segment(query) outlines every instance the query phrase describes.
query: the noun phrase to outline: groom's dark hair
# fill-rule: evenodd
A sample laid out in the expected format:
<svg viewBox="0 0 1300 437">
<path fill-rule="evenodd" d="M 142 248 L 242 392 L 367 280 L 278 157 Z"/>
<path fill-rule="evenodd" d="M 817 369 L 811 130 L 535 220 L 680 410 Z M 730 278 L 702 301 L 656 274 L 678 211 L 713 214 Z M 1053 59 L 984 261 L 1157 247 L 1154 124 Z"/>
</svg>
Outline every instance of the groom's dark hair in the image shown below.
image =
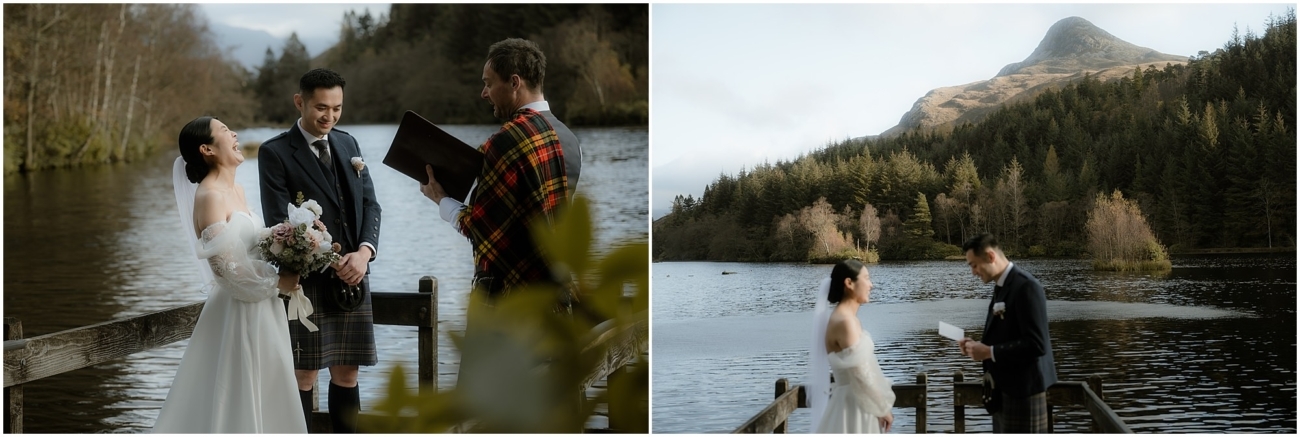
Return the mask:
<svg viewBox="0 0 1300 437">
<path fill-rule="evenodd" d="M 832 270 L 830 288 L 828 294 L 828 301 L 831 303 L 838 303 L 842 300 L 844 292 L 844 279 L 850 279 L 855 281 L 861 271 L 865 267 L 860 261 L 853 259 L 846 259 L 836 263 Z"/>
<path fill-rule="evenodd" d="M 965 242 L 962 247 L 963 254 L 969 251 L 974 251 L 974 255 L 984 258 L 987 250 L 992 249 L 1000 253 L 1000 249 L 998 243 L 997 238 L 993 235 L 989 233 L 982 233 L 972 237 Z"/>
<path fill-rule="evenodd" d="M 324 68 L 319 68 L 308 71 L 300 79 L 300 92 L 304 100 L 309 99 L 316 89 L 329 89 L 336 87 L 345 88 L 346 82 L 344 78 L 336 72 L 332 70 Z"/>
</svg>

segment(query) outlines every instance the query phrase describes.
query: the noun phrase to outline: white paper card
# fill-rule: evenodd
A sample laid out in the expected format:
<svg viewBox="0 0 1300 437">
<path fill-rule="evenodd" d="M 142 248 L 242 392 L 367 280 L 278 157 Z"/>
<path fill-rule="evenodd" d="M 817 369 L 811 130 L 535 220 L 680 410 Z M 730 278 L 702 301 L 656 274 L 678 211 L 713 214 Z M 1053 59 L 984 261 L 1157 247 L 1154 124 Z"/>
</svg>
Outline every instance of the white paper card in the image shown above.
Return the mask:
<svg viewBox="0 0 1300 437">
<path fill-rule="evenodd" d="M 957 327 L 941 321 L 939 323 L 939 334 L 944 337 L 954 340 L 960 341 L 964 337 L 964 333 L 963 329 Z"/>
</svg>

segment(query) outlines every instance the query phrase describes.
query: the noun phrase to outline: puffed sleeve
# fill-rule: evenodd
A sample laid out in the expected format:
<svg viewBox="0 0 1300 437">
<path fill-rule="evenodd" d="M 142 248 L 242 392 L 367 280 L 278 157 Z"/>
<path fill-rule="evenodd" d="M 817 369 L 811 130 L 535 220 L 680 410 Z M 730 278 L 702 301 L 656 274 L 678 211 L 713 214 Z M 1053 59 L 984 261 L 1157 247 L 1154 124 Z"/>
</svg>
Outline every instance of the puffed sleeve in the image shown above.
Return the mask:
<svg viewBox="0 0 1300 437">
<path fill-rule="evenodd" d="M 278 277 L 275 267 L 249 251 L 256 249 L 248 246 L 235 231 L 229 231 L 227 223 L 215 223 L 202 231 L 197 256 L 207 260 L 213 272 L 218 286 L 230 291 L 235 299 L 248 302 L 258 302 L 278 295 L 277 285 Z"/>
<path fill-rule="evenodd" d="M 896 398 L 892 388 L 892 383 L 884 376 L 874 353 L 874 345 L 869 339 L 864 337 L 859 343 L 853 347 L 851 353 L 841 357 L 832 355 L 832 366 L 852 370 L 847 374 L 851 375 L 850 385 L 861 401 L 861 405 L 864 413 L 877 417 L 884 416 L 890 412 L 894 404 Z"/>
</svg>

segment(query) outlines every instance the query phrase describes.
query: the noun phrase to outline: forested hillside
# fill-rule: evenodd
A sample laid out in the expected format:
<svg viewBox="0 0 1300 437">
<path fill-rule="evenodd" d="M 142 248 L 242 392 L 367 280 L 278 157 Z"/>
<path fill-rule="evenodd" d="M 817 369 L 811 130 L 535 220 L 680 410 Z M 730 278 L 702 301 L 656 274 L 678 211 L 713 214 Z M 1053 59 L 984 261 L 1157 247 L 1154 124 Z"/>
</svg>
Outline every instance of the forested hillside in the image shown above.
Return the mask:
<svg viewBox="0 0 1300 437">
<path fill-rule="evenodd" d="M 253 118 L 252 100 L 242 93 L 243 69 L 223 56 L 213 42 L 205 21 L 194 5 L 50 4 L 5 4 L 4 11 L 4 153 L 5 172 L 129 160 L 155 151 L 158 145 L 174 140 L 180 126 L 200 114 L 217 114 L 228 123 L 238 125 Z"/>
<path fill-rule="evenodd" d="M 1296 33 L 1294 9 L 1282 17 L 1270 17 L 1265 34 L 1236 35 L 1221 49 L 1195 57 L 1188 64 L 1135 70 L 1123 79 L 1104 82 L 1089 77 L 1022 103 L 1005 106 L 978 124 L 964 124 L 947 131 L 914 131 L 889 139 L 845 141 L 793 160 L 761 165 L 734 175 L 721 175 L 700 197 L 676 198 L 671 213 L 653 224 L 654 257 L 663 260 L 805 260 L 870 248 L 886 259 L 930 258 L 954 254 L 964 237 L 986 230 L 998 234 L 1008 250 L 1019 255 L 1080 255 L 1084 249 L 1084 222 L 1097 194 L 1117 190 L 1138 202 L 1160 240 L 1173 251 L 1210 247 L 1294 247 L 1296 170 Z"/>
<path fill-rule="evenodd" d="M 341 73 L 348 80 L 345 117 L 348 123 L 396 123 L 406 110 L 413 110 L 436 123 L 494 123 L 489 104 L 479 98 L 482 70 L 489 45 L 503 39 L 520 36 L 537 42 L 548 58 L 543 90 L 555 113 L 570 125 L 644 124 L 648 122 L 648 7 L 643 4 L 594 5 L 516 4 L 393 4 L 386 15 L 348 13 L 343 19 L 339 44 L 315 59 L 309 59 L 305 48 L 295 35 L 287 41 L 278 59 L 269 48 L 263 64 L 255 73 L 249 84 L 260 105 L 259 119 L 272 124 L 288 123 L 297 117 L 287 99 L 296 91 L 298 77 L 312 67 L 328 67 Z"/>
</svg>

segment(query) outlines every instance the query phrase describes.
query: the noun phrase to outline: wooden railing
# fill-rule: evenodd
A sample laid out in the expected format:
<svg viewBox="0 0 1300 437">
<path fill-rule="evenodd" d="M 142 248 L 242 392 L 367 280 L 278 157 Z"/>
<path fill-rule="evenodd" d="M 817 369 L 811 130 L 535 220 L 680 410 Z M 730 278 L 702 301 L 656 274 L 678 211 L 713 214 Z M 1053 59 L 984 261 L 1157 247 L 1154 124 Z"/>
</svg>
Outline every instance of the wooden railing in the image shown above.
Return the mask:
<svg viewBox="0 0 1300 437">
<path fill-rule="evenodd" d="M 21 322 L 15 318 L 6 318 L 4 330 L 4 401 L 5 405 L 4 430 L 9 433 L 21 433 L 23 429 L 23 386 L 27 383 L 125 357 L 190 338 L 204 302 L 29 338 L 23 338 Z M 438 287 L 436 277 L 424 277 L 419 281 L 418 292 L 374 292 L 371 297 L 375 324 L 418 327 L 418 389 L 437 391 L 438 313 Z M 641 322 L 628 330 L 619 330 L 609 323 L 600 325 L 593 332 L 593 343 L 587 347 L 608 347 L 600 368 L 585 380 L 584 389 L 631 363 L 648 346 L 648 323 Z M 319 411 L 319 399 L 314 404 L 309 430 L 314 433 L 327 433 L 332 431 L 328 413 Z"/>
<path fill-rule="evenodd" d="M 745 434 L 788 433 L 788 417 L 795 409 L 808 407 L 806 387 L 802 385 L 791 386 L 787 380 L 783 378 L 776 382 L 776 399 L 763 410 L 751 418 L 744 424 L 732 431 L 733 434 Z M 928 381 L 926 373 L 919 373 L 916 384 L 899 384 L 891 386 L 896 397 L 894 408 L 916 408 L 917 433 L 926 433 L 925 418 L 927 413 L 926 398 Z"/>
<path fill-rule="evenodd" d="M 1088 410 L 1092 420 L 1091 431 L 1106 433 L 1132 433 L 1128 426 L 1103 400 L 1100 377 L 1094 375 L 1088 378 L 1088 382 L 1060 381 L 1048 388 L 1047 394 L 1049 430 L 1055 427 L 1054 408 L 1064 406 L 1082 406 Z M 792 386 L 783 378 L 776 382 L 776 399 L 731 433 L 786 433 L 788 417 L 795 409 L 808 407 L 806 388 L 801 385 Z M 917 375 L 917 384 L 900 384 L 892 387 L 896 397 L 894 408 L 916 408 L 916 433 L 927 433 L 927 377 L 924 372 Z M 966 406 L 983 407 L 981 381 L 965 382 L 963 373 L 959 371 L 954 375 L 953 392 L 955 409 L 953 432 L 965 434 Z"/>
<path fill-rule="evenodd" d="M 1088 377 L 1086 382 L 1072 381 L 1059 381 L 1047 389 L 1047 400 L 1049 432 L 1055 429 L 1055 407 L 1081 406 L 1087 409 L 1092 420 L 1091 428 L 1092 432 L 1113 433 L 1133 433 L 1126 424 L 1103 400 L 1102 382 L 1099 376 L 1093 375 Z M 983 387 L 981 381 L 964 381 L 964 374 L 959 370 L 954 376 L 954 403 L 956 410 L 954 418 L 954 433 L 965 433 L 965 406 L 980 407 L 979 411 L 983 411 L 983 403 L 981 399 Z"/>
</svg>

